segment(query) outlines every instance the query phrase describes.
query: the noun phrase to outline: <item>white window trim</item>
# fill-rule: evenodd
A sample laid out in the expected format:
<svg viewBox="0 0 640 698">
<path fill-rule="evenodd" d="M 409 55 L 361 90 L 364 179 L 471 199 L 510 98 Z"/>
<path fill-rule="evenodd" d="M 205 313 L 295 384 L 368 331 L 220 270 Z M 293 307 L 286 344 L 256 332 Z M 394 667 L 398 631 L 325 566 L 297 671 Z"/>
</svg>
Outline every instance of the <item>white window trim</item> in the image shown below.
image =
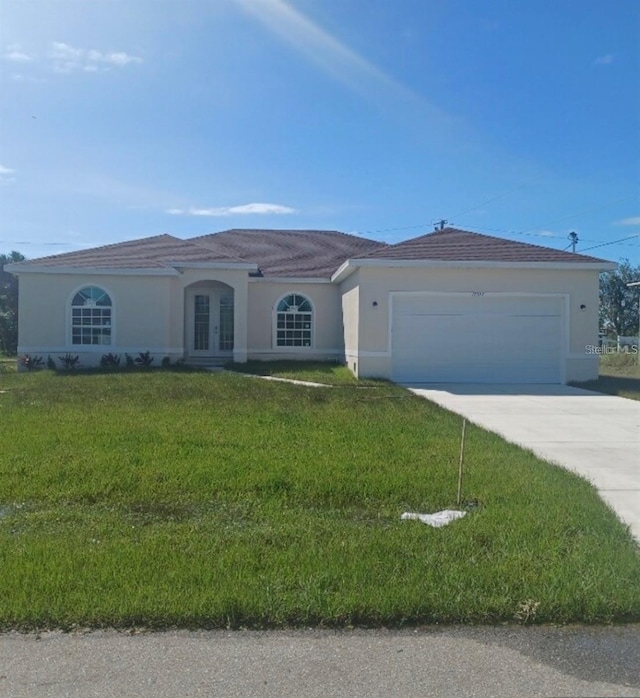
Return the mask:
<svg viewBox="0 0 640 698">
<path fill-rule="evenodd" d="M 114 295 L 111 290 L 102 284 L 90 282 L 86 282 L 74 289 L 72 293 L 68 296 L 66 304 L 66 336 L 67 351 L 84 352 L 104 352 L 116 346 L 115 336 L 116 332 L 116 305 L 114 299 Z M 72 303 L 75 295 L 83 289 L 92 286 L 98 288 L 108 295 L 111 301 L 111 340 L 110 344 L 102 344 L 98 345 L 88 344 L 73 344 L 73 338 L 72 315 Z"/>
<path fill-rule="evenodd" d="M 291 290 L 279 296 L 273 306 L 272 313 L 272 348 L 278 352 L 289 353 L 310 352 L 315 349 L 316 335 L 316 308 L 312 299 L 307 293 L 303 293 L 296 290 Z M 277 325 L 278 307 L 281 301 L 291 295 L 297 295 L 305 298 L 311 306 L 311 342 L 309 346 L 282 346 L 277 344 Z"/>
</svg>

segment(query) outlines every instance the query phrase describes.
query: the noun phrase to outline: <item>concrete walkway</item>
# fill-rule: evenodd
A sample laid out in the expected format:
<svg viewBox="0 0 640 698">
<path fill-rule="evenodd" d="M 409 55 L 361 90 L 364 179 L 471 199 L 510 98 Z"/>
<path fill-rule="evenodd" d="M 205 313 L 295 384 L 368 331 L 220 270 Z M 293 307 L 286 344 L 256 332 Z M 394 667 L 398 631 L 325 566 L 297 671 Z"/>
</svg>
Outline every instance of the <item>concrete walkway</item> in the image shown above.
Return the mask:
<svg viewBox="0 0 640 698">
<path fill-rule="evenodd" d="M 616 512 L 621 520 L 630 526 L 634 536 L 640 541 L 640 402 L 565 386 L 537 385 L 485 385 L 431 384 L 406 386 L 415 393 L 467 418 L 480 426 L 499 434 L 507 440 L 529 449 L 542 458 L 574 471 L 588 479 L 595 485 L 601 496 Z"/>
</svg>

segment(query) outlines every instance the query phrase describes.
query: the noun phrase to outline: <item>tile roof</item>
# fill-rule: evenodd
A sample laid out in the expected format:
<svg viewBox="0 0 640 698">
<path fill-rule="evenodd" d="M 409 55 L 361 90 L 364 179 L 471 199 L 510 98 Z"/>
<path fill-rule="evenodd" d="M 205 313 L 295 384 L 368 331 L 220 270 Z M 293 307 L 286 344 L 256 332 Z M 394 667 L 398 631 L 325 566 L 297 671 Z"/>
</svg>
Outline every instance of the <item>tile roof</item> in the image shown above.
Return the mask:
<svg viewBox="0 0 640 698">
<path fill-rule="evenodd" d="M 518 241 L 514 241 L 448 227 L 440 231 L 433 232 L 371 252 L 364 258 L 417 261 L 427 260 L 452 261 L 530 262 L 596 263 L 604 260 Z"/>
<path fill-rule="evenodd" d="M 605 261 L 588 256 L 451 228 L 446 228 L 392 245 L 335 231 L 234 229 L 184 240 L 166 234 L 31 260 L 13 265 L 16 271 L 22 266 L 50 268 L 60 267 L 120 269 L 165 269 L 174 263 L 249 263 L 258 265 L 258 274 L 266 277 L 329 278 L 346 260 L 353 259 L 424 261 L 531 262 L 598 263 Z"/>
<path fill-rule="evenodd" d="M 79 267 L 124 269 L 145 268 L 166 268 L 170 262 L 231 262 L 240 263 L 244 261 L 221 251 L 216 251 L 164 234 L 156 236 L 102 246 L 79 251 L 55 255 L 27 261 L 22 264 L 30 266 L 34 265 L 46 267 Z"/>
<path fill-rule="evenodd" d="M 258 264 L 261 275 L 275 277 L 330 277 L 346 259 L 361 257 L 377 249 L 387 248 L 387 244 L 364 238 L 335 231 L 234 229 L 191 239 L 192 241 L 213 251 L 224 251 L 237 257 Z"/>
</svg>

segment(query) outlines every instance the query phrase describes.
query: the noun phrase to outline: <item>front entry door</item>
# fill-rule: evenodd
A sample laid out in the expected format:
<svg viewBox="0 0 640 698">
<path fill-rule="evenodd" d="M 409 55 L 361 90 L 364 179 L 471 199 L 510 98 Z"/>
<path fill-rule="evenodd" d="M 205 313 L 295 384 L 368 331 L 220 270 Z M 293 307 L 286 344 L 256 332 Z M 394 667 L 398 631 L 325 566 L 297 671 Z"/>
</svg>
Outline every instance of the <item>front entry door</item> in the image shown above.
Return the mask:
<svg viewBox="0 0 640 698">
<path fill-rule="evenodd" d="M 228 292 L 206 289 L 196 289 L 189 294 L 188 306 L 189 324 L 188 342 L 190 355 L 196 357 L 231 356 L 233 349 L 234 330 L 233 317 L 234 312 L 232 292 Z"/>
</svg>

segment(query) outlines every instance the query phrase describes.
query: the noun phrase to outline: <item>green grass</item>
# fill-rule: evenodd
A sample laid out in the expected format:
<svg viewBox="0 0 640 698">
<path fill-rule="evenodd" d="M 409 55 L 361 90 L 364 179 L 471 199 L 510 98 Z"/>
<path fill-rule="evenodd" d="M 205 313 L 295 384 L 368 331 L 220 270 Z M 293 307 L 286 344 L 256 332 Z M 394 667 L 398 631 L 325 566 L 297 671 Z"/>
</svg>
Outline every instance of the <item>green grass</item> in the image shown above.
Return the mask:
<svg viewBox="0 0 640 698">
<path fill-rule="evenodd" d="M 292 360 L 288 361 L 251 361 L 241 364 L 230 363 L 226 366 L 227 370 L 256 375 L 302 380 L 333 385 L 357 385 L 364 386 L 379 385 L 381 382 L 358 380 L 346 366 L 339 363 L 325 362 L 306 362 Z"/>
<path fill-rule="evenodd" d="M 378 383 L 378 389 L 317 389 L 250 379 L 230 373 L 160 371 L 65 375 L 44 371 L 0 375 L 0 622 L 0 628 L 99 626 L 255 627 L 376 625 L 397 626 L 416 623 L 529 621 L 542 622 L 640 621 L 640 561 L 637 545 L 588 483 L 472 425 L 467 430 L 464 499 L 480 502 L 465 518 L 441 530 L 399 518 L 403 511 L 432 512 L 455 504 L 460 418 L 390 384 Z"/>
<path fill-rule="evenodd" d="M 597 380 L 576 384 L 578 387 L 640 401 L 640 362 L 637 354 L 627 353 L 604 355 L 600 360 L 599 376 Z"/>
<path fill-rule="evenodd" d="M 16 357 L 8 357 L 0 354 L 0 375 L 4 373 L 10 373 L 16 371 L 16 364 L 17 360 Z"/>
</svg>

